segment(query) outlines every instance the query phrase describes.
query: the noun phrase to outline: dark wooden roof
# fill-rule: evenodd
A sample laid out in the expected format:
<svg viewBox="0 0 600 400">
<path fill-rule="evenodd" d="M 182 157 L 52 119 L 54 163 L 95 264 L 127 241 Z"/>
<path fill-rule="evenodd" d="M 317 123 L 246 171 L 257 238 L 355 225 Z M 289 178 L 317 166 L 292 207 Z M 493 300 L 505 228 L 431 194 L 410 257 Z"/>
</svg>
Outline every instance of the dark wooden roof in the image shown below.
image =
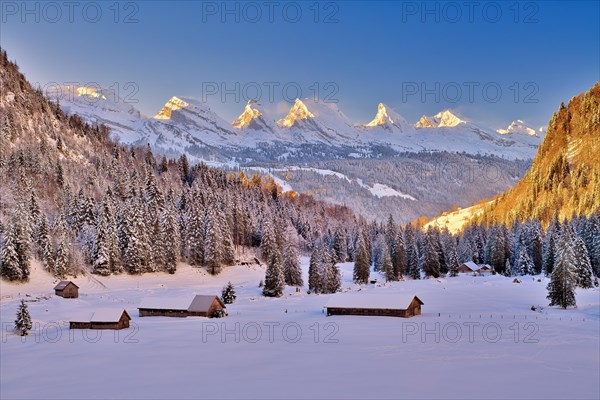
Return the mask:
<svg viewBox="0 0 600 400">
<path fill-rule="evenodd" d="M 54 290 L 62 290 L 64 289 L 70 284 L 74 285 L 76 288 L 80 288 L 78 286 L 71 281 L 60 281 L 54 288 Z"/>
</svg>

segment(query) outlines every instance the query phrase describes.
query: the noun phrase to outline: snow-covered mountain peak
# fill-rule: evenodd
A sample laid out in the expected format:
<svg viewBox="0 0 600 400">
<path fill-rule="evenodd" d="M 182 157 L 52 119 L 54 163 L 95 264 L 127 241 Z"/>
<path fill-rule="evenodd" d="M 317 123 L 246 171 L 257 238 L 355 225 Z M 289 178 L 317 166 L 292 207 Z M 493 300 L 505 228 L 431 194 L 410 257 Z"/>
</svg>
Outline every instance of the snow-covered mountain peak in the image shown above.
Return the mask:
<svg viewBox="0 0 600 400">
<path fill-rule="evenodd" d="M 395 112 L 390 108 L 383 103 L 379 103 L 378 106 L 376 115 L 372 121 L 364 125 L 359 125 L 362 127 L 369 128 L 382 127 L 391 130 L 394 128 L 396 128 L 402 132 L 410 129 L 407 122 L 402 116 Z"/>
<path fill-rule="evenodd" d="M 301 100 L 297 98 L 291 108 L 286 117 L 277 121 L 278 125 L 289 128 L 293 126 L 297 120 L 304 120 L 310 118 L 314 118 L 314 114 L 311 113 L 306 105 Z"/>
<path fill-rule="evenodd" d="M 171 119 L 172 112 L 176 110 L 182 109 L 188 107 L 190 104 L 178 97 L 173 96 L 154 117 L 154 119 L 167 120 Z"/>
<path fill-rule="evenodd" d="M 451 127 L 456 126 L 460 124 L 467 123 L 448 110 L 444 110 L 433 117 L 439 121 L 438 127 Z"/>
<path fill-rule="evenodd" d="M 236 119 L 232 122 L 232 126 L 235 128 L 241 129 L 247 126 L 249 126 L 252 121 L 253 120 L 260 117 L 263 113 L 259 110 L 257 101 L 251 98 L 246 105 L 242 114 Z"/>
<path fill-rule="evenodd" d="M 388 116 L 386 107 L 384 103 L 379 103 L 378 106 L 377 113 L 372 121 L 365 125 L 370 127 L 384 125 L 389 121 L 393 124 L 395 122 Z"/>
<path fill-rule="evenodd" d="M 526 123 L 522 120 L 516 120 L 511 123 L 506 129 L 498 129 L 497 132 L 504 135 L 516 133 L 529 135 L 532 136 L 537 136 L 536 130 L 526 125 Z"/>
<path fill-rule="evenodd" d="M 371 127 L 384 125 L 388 123 L 394 124 L 396 122 L 388 114 L 386 105 L 383 102 L 378 104 L 377 112 L 373 120 L 365 125 Z"/>
<path fill-rule="evenodd" d="M 108 99 L 106 97 L 99 88 L 84 86 L 80 86 L 82 87 L 77 87 L 76 90 L 77 96 L 87 96 L 91 98 L 99 98 L 104 100 Z"/>
<path fill-rule="evenodd" d="M 463 120 L 454 114 L 449 110 L 445 110 L 440 112 L 434 116 L 430 117 L 423 115 L 420 119 L 415 125 L 415 127 L 420 128 L 427 128 L 450 127 L 454 127 L 468 122 Z"/>
</svg>

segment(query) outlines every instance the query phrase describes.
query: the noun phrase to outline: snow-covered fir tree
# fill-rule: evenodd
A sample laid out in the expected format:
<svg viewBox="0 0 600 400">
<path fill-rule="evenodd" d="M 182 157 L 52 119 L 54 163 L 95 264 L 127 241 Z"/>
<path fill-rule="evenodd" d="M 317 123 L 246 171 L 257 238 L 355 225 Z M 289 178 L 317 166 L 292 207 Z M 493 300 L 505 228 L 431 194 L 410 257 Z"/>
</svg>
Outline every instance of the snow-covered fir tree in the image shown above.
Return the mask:
<svg viewBox="0 0 600 400">
<path fill-rule="evenodd" d="M 543 250 L 543 271 L 546 276 L 550 276 L 552 272 L 555 261 L 555 252 L 556 238 L 558 230 L 558 222 L 554 220 L 547 231 L 544 239 Z"/>
<path fill-rule="evenodd" d="M 274 254 L 279 250 L 277 244 L 277 240 L 275 236 L 275 231 L 272 222 L 267 216 L 264 220 L 263 225 L 262 235 L 260 245 L 261 253 L 262 257 L 266 262 L 270 262 Z"/>
<path fill-rule="evenodd" d="M 0 273 L 2 277 L 11 281 L 18 281 L 23 280 L 22 268 L 21 267 L 16 245 L 18 232 L 16 228 L 12 227 L 8 232 L 1 249 L 0 256 L 1 264 Z"/>
<path fill-rule="evenodd" d="M 342 228 L 338 226 L 335 229 L 333 237 L 332 249 L 332 253 L 334 256 L 337 262 L 345 262 L 347 258 L 347 249 L 346 236 L 345 232 L 343 232 Z"/>
<path fill-rule="evenodd" d="M 309 283 L 309 290 L 314 293 L 319 293 L 321 285 L 320 256 L 317 246 L 315 246 L 312 251 L 309 263 L 308 279 Z"/>
<path fill-rule="evenodd" d="M 321 286 L 318 291 L 327 294 L 336 293 L 341 287 L 341 274 L 336 262 L 337 256 L 329 252 L 326 248 L 322 248 L 319 253 L 321 256 L 320 265 L 321 275 L 320 284 Z"/>
<path fill-rule="evenodd" d="M 424 273 L 426 277 L 431 277 L 438 278 L 440 275 L 440 266 L 438 253 L 436 249 L 435 240 L 433 234 L 428 231 L 424 238 L 423 252 L 420 258 L 420 268 Z"/>
<path fill-rule="evenodd" d="M 556 247 L 556 261 L 551 276 L 551 280 L 547 287 L 548 293 L 547 297 L 550 301 L 549 306 L 557 305 L 565 309 L 570 306 L 576 306 L 575 292 L 575 288 L 577 284 L 577 276 L 575 267 L 576 258 L 570 236 L 567 232 L 563 232 L 559 241 Z"/>
<path fill-rule="evenodd" d="M 572 244 L 575 257 L 575 267 L 577 278 L 577 285 L 582 288 L 590 288 L 594 287 L 594 275 L 586 246 L 582 238 L 576 237 Z"/>
<path fill-rule="evenodd" d="M 26 336 L 32 327 L 32 322 L 30 314 L 27 305 L 24 300 L 21 300 L 16 317 L 14 325 L 15 333 L 21 336 Z"/>
<path fill-rule="evenodd" d="M 362 235 L 359 235 L 359 237 L 355 257 L 353 277 L 355 283 L 364 284 L 368 283 L 370 271 L 370 258 L 367 249 L 365 241 Z"/>
<path fill-rule="evenodd" d="M 162 244 L 165 261 L 165 271 L 171 274 L 175 273 L 177 268 L 177 264 L 179 260 L 180 249 L 181 245 L 180 231 L 177 223 L 176 212 L 173 206 L 170 203 L 165 209 L 161 219 L 162 227 L 165 236 L 165 240 Z"/>
<path fill-rule="evenodd" d="M 43 267 L 49 272 L 53 274 L 54 273 L 53 256 L 53 251 L 52 244 L 50 236 L 50 228 L 47 217 L 44 215 L 41 217 L 41 221 L 39 229 L 37 243 L 38 241 L 38 257 L 42 263 Z"/>
<path fill-rule="evenodd" d="M 236 295 L 235 290 L 231 282 L 227 282 L 229 283 L 222 289 L 222 294 L 221 298 L 224 304 L 233 304 L 236 299 Z"/>
<path fill-rule="evenodd" d="M 515 265 L 516 270 L 518 271 L 519 275 L 533 275 L 535 272 L 535 267 L 533 262 L 525 245 L 519 246 L 519 250 Z"/>
<path fill-rule="evenodd" d="M 513 266 L 512 266 L 509 258 L 508 257 L 505 261 L 504 274 L 505 276 L 509 277 L 514 275 Z"/>
<path fill-rule="evenodd" d="M 71 270 L 71 263 L 70 244 L 66 234 L 62 233 L 59 237 L 57 241 L 54 259 L 53 263 L 54 265 L 54 275 L 60 279 L 64 279 L 68 275 Z"/>
<path fill-rule="evenodd" d="M 383 261 L 383 266 L 382 266 L 385 277 L 387 282 L 392 281 L 397 281 L 398 277 L 394 270 L 390 253 L 390 252 L 386 245 L 386 248 L 384 252 Z"/>
<path fill-rule="evenodd" d="M 406 249 L 403 232 L 400 228 L 396 232 L 396 237 L 392 244 L 392 248 L 391 252 L 393 269 L 396 279 L 400 279 L 406 274 L 407 268 L 407 258 Z"/>
<path fill-rule="evenodd" d="M 450 277 L 454 277 L 458 276 L 458 269 L 459 267 L 457 250 L 456 249 L 452 249 L 450 253 L 448 261 L 449 267 L 449 271 L 448 273 Z"/>
<path fill-rule="evenodd" d="M 219 224 L 219 218 L 211 208 L 207 208 L 205 212 L 204 221 L 204 265 L 208 267 L 209 270 L 213 275 L 219 272 L 222 264 L 223 254 L 223 239 L 221 235 L 222 231 L 221 227 Z"/>
<path fill-rule="evenodd" d="M 302 270 L 297 245 L 297 241 L 289 234 L 283 248 L 283 266 L 286 285 L 299 287 L 303 285 Z"/>
<path fill-rule="evenodd" d="M 264 284 L 263 295 L 269 297 L 278 297 L 282 296 L 285 285 L 285 280 L 281 256 L 277 248 L 272 255 L 267 267 Z"/>
</svg>

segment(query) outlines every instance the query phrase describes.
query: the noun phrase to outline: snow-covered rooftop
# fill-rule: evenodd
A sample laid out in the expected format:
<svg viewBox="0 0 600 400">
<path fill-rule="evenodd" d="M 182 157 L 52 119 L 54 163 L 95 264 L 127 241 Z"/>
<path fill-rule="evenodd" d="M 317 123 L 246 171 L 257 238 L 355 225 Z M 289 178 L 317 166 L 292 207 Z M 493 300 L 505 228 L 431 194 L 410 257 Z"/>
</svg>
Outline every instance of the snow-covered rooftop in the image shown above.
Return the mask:
<svg viewBox="0 0 600 400">
<path fill-rule="evenodd" d="M 196 295 L 193 300 L 189 306 L 188 311 L 195 312 L 204 312 L 208 311 L 216 297 L 215 295 Z"/>
<path fill-rule="evenodd" d="M 83 312 L 78 314 L 74 316 L 69 320 L 72 322 L 118 322 L 123 313 L 127 311 L 121 308 L 114 309 L 99 309 L 92 312 Z"/>
<path fill-rule="evenodd" d="M 333 295 L 324 307 L 329 308 L 370 308 L 393 309 L 406 309 L 415 297 L 423 304 L 421 300 L 416 296 L 412 294 L 393 294 L 388 295 L 355 293 L 350 294 L 346 293 Z"/>
<path fill-rule="evenodd" d="M 95 311 L 89 321 L 96 322 L 115 322 L 119 321 L 122 315 L 126 311 L 122 309 L 100 309 Z"/>
<path fill-rule="evenodd" d="M 141 303 L 138 307 L 140 309 L 157 309 L 180 310 L 188 310 L 191 304 L 194 299 L 193 295 L 189 296 L 175 297 L 156 297 L 144 298 Z"/>
<path fill-rule="evenodd" d="M 463 265 L 467 266 L 469 268 L 473 271 L 478 271 L 480 268 L 480 266 L 479 266 L 472 261 L 468 261 L 463 263 Z"/>
<path fill-rule="evenodd" d="M 214 295 L 193 295 L 191 296 L 186 296 L 173 298 L 167 297 L 152 297 L 143 299 L 138 309 L 172 310 L 192 311 L 199 312 L 207 311 L 214 300 L 216 296 Z"/>
</svg>

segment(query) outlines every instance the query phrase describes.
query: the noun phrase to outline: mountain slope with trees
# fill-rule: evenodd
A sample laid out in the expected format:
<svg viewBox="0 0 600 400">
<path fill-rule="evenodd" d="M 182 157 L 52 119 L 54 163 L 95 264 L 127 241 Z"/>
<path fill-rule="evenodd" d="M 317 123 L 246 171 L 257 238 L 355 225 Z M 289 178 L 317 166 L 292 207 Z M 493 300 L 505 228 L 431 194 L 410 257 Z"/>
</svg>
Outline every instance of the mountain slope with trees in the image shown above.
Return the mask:
<svg viewBox="0 0 600 400">
<path fill-rule="evenodd" d="M 22 281 L 28 279 L 30 258 L 36 257 L 48 271 L 61 278 L 88 272 L 104 275 L 126 272 L 132 274 L 161 271 L 174 273 L 179 261 L 205 267 L 215 274 L 223 267 L 235 263 L 241 249 L 265 247 L 265 232 L 269 230 L 271 253 L 298 258 L 297 246 L 306 250 L 333 240 L 333 232 L 343 232 L 344 241 L 350 241 L 356 222 L 354 214 L 346 207 L 330 205 L 293 192 L 284 194 L 272 179 L 208 168 L 205 164 L 192 165 L 184 155 L 176 160 L 155 157 L 150 148 L 121 145 L 112 140 L 105 126 L 91 126 L 75 115 L 67 116 L 57 104 L 46 99 L 41 91 L 33 88 L 3 50 L 0 56 L 0 77 L 2 88 L 0 102 L 0 275 L 9 280 Z M 289 276 L 296 276 L 296 259 L 283 261 Z M 273 260 L 265 258 L 267 264 Z"/>
<path fill-rule="evenodd" d="M 502 223 L 510 225 L 517 221 L 524 221 L 531 218 L 539 219 L 546 228 L 554 218 L 562 219 L 571 218 L 575 215 L 589 215 L 600 210 L 600 84 L 596 83 L 588 92 L 580 94 L 572 98 L 567 106 L 561 103 L 559 110 L 555 112 L 550 121 L 545 139 L 540 146 L 530 169 L 517 185 L 491 202 L 475 220 L 486 224 L 495 223 Z"/>
</svg>

